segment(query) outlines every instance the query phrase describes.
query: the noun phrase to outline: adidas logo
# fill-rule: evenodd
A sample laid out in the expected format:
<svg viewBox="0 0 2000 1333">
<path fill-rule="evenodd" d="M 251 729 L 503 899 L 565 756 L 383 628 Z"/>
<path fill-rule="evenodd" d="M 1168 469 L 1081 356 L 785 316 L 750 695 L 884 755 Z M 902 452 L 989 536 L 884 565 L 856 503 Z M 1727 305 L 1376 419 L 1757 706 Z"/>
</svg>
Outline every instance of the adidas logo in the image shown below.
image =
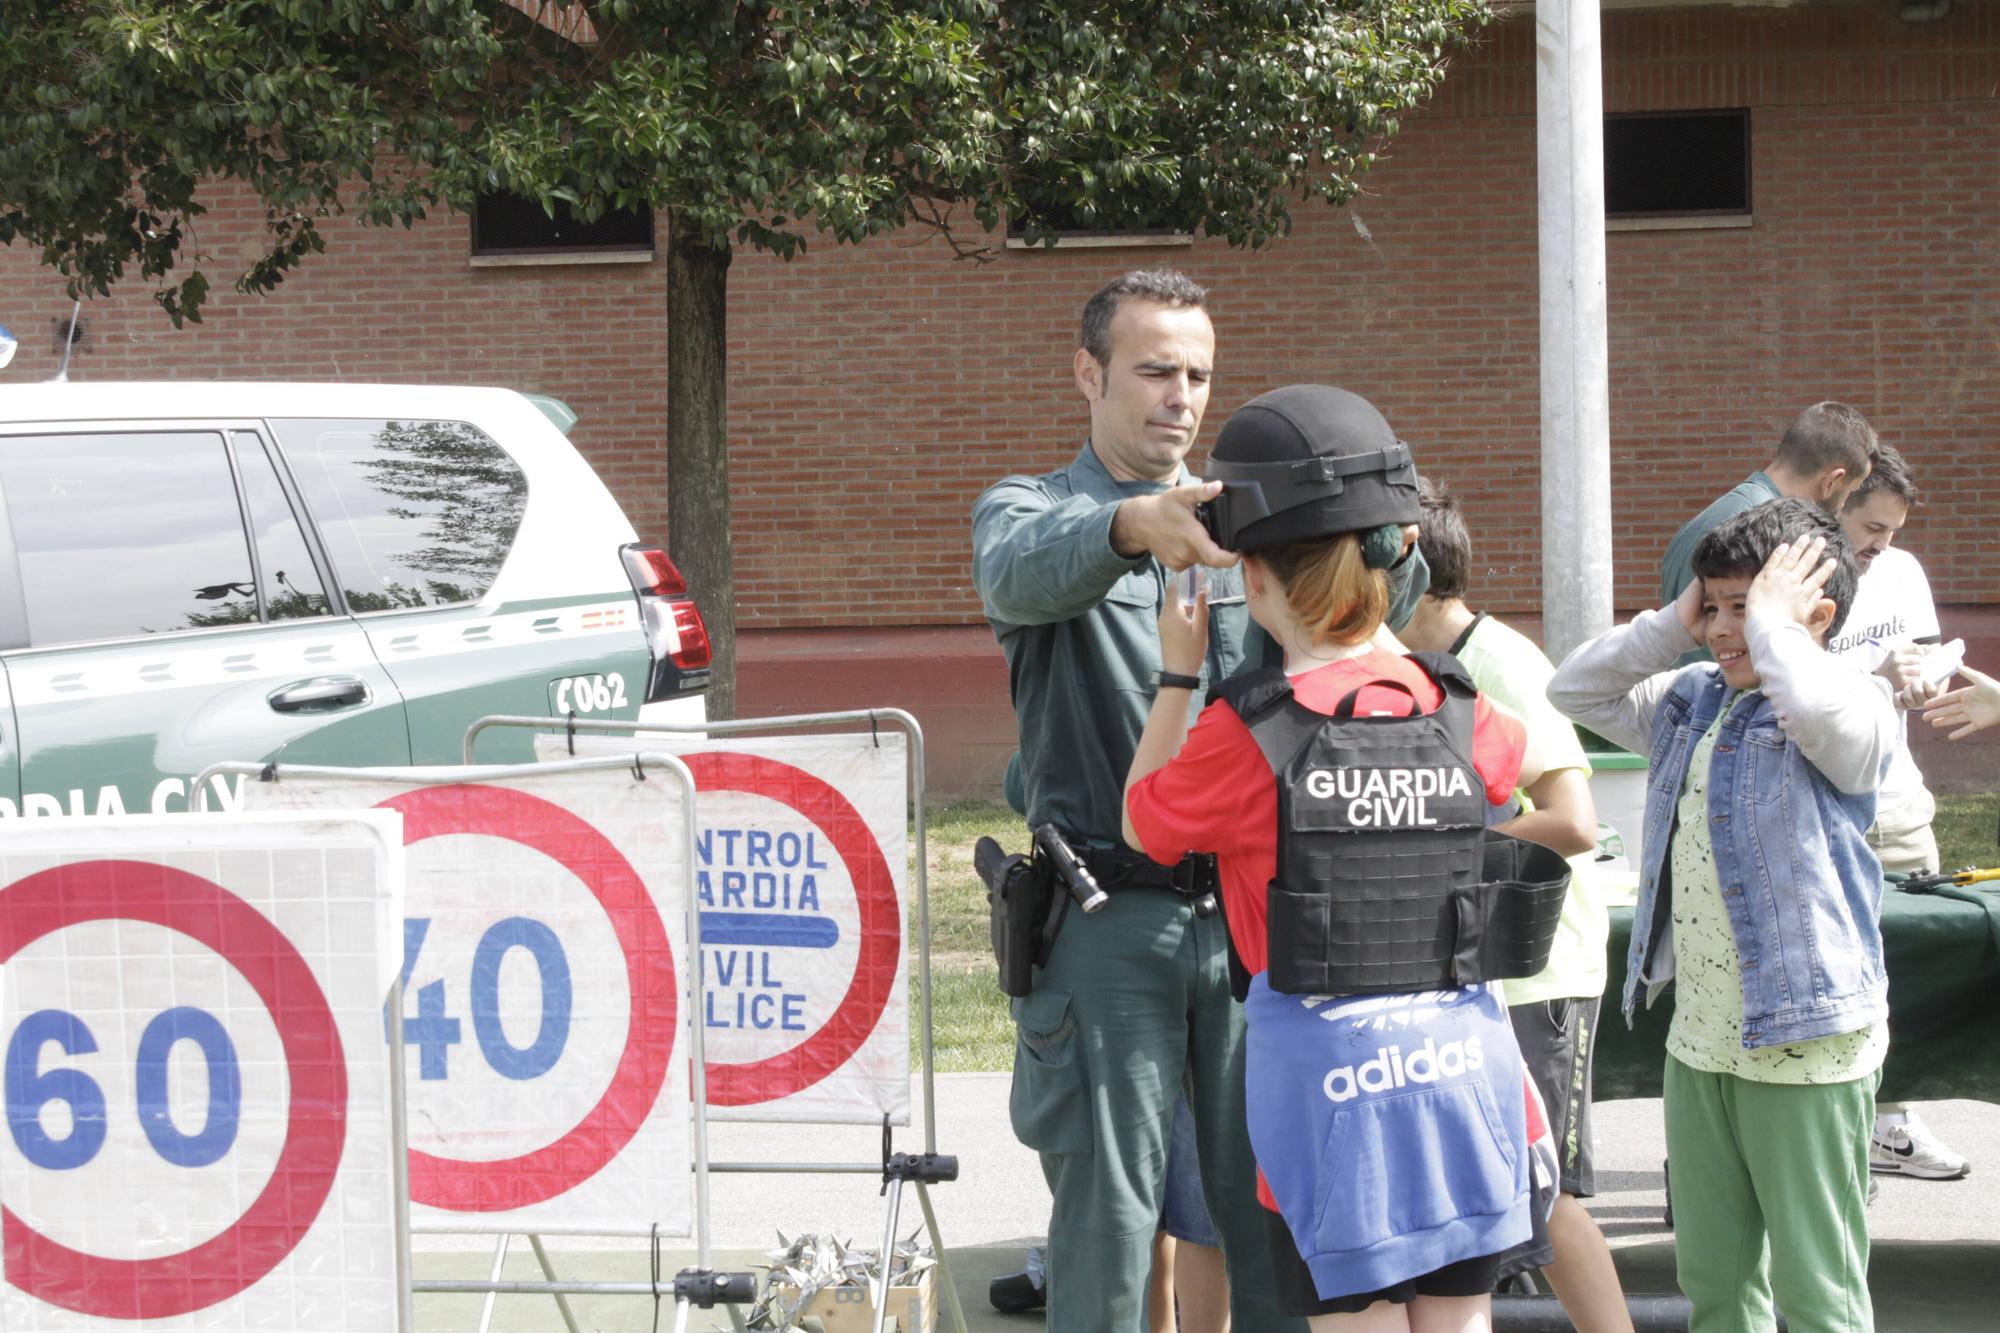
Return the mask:
<svg viewBox="0 0 2000 1333">
<path fill-rule="evenodd" d="M 1329 1071 L 1323 1081 L 1323 1093 L 1332 1102 L 1342 1103 L 1363 1094 L 1377 1094 L 1415 1084 L 1429 1084 L 1483 1068 L 1483 1052 L 1477 1036 L 1439 1046 L 1430 1038 L 1406 1057 L 1399 1046 L 1392 1046 L 1358 1066 L 1340 1066 Z"/>
</svg>

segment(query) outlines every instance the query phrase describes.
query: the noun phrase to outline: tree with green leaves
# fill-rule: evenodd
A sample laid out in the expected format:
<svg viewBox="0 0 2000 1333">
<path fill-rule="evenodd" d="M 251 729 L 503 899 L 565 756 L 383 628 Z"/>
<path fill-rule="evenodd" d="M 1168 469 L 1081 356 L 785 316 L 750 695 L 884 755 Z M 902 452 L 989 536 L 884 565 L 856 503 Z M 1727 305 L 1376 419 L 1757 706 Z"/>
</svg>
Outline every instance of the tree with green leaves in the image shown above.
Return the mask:
<svg viewBox="0 0 2000 1333">
<path fill-rule="evenodd" d="M 137 278 L 175 322 L 200 319 L 213 263 L 193 239 L 216 181 L 247 184 L 266 210 L 264 253 L 232 277 L 238 291 L 264 294 L 325 245 L 320 223 L 344 211 L 372 224 L 409 226 L 433 209 L 468 210 L 481 193 L 510 191 L 591 219 L 611 207 L 651 206 L 667 223 L 669 548 L 694 589 L 718 653 L 711 712 L 734 712 L 734 618 L 727 465 L 726 276 L 737 246 L 792 256 L 813 242 L 851 243 L 917 223 L 938 229 L 958 256 L 980 257 L 1009 218 L 1039 241 L 1062 229 L 1166 225 L 1256 247 L 1288 231 L 1295 203 L 1346 200 L 1399 116 L 1436 88 L 1451 48 L 1488 17 L 1487 0 L 1106 0 L 1097 4 L 1038 0 L 771 0 L 755 5 L 689 0 L 0 0 L 0 242 L 30 244 L 84 296 Z"/>
</svg>

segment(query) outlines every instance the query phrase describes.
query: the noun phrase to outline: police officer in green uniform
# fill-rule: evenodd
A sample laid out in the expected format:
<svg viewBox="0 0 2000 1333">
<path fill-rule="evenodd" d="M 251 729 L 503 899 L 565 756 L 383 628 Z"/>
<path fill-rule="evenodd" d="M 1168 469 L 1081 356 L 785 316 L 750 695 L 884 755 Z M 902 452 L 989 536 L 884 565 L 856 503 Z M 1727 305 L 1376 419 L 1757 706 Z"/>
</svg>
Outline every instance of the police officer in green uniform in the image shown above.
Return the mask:
<svg viewBox="0 0 2000 1333">
<path fill-rule="evenodd" d="M 1019 773 L 1029 826 L 1055 823 L 1111 895 L 1098 913 L 1071 912 L 1030 994 L 1013 1002 L 1018 1035 L 1011 1113 L 1020 1142 L 1038 1151 L 1054 1198 L 1046 1263 L 1050 1333 L 1135 1333 L 1145 1327 L 1145 1295 L 1176 1096 L 1185 1087 L 1194 1116 L 1204 1192 L 1229 1265 L 1233 1327 L 1245 1333 L 1303 1333 L 1304 1322 L 1276 1314 L 1266 1236 L 1244 1114 L 1244 1020 L 1230 996 L 1225 924 L 1121 841 L 1124 782 L 1158 682 L 1158 612 L 1177 569 L 1208 566 L 1210 650 L 1189 713 L 1198 714 L 1214 681 L 1283 658 L 1248 616 L 1235 555 L 1215 545 L 1194 512 L 1221 487 L 1194 483 L 1181 463 L 1197 434 L 1212 374 L 1214 339 L 1201 288 L 1175 271 L 1128 272 L 1086 303 L 1073 372 L 1091 411 L 1091 436 L 1070 465 L 1040 477 L 1009 476 L 984 493 L 973 508 L 975 585 L 1007 659 L 1021 746 Z M 1391 576 L 1390 625 L 1404 624 L 1429 582 L 1416 550 Z"/>
<path fill-rule="evenodd" d="M 1176 1095 L 1185 1086 L 1194 1115 L 1204 1192 L 1228 1262 L 1234 1327 L 1247 1333 L 1302 1333 L 1304 1323 L 1277 1315 L 1244 1112 L 1243 1020 L 1230 995 L 1224 923 L 1120 841 L 1124 781 L 1158 682 L 1157 613 L 1178 568 L 1209 566 L 1210 652 L 1188 707 L 1198 714 L 1210 685 L 1245 667 L 1263 666 L 1269 641 L 1248 619 L 1235 555 L 1216 546 L 1194 514 L 1220 487 L 1194 483 L 1183 466 L 1207 401 L 1215 340 L 1202 289 L 1177 272 L 1129 272 L 1086 303 L 1074 377 L 1090 408 L 1091 436 L 1071 465 L 1040 477 L 1010 476 L 987 491 L 974 506 L 974 581 L 1007 658 L 1021 745 L 1020 772 L 1029 826 L 1055 823 L 1112 895 L 1098 914 L 1071 911 L 1031 994 L 1013 1003 L 1018 1037 L 1011 1112 L 1018 1138 L 1039 1153 L 1054 1197 L 1047 1268 L 1051 1333 L 1134 1333 L 1144 1327 L 1146 1290 Z M 1419 557 L 1394 576 L 1391 624 L 1401 623 L 1428 583 Z"/>
</svg>

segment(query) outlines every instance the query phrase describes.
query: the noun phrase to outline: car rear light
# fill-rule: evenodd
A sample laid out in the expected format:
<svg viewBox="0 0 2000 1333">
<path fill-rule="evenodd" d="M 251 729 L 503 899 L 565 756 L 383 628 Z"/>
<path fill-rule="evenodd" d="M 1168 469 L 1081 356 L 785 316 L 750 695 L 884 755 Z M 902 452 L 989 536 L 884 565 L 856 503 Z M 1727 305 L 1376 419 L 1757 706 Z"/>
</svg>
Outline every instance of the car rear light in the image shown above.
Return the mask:
<svg viewBox="0 0 2000 1333">
<path fill-rule="evenodd" d="M 643 595 L 666 597 L 686 597 L 689 590 L 684 578 L 666 553 L 656 548 L 626 546 L 620 551 L 627 571 L 636 590 Z"/>
<path fill-rule="evenodd" d="M 710 640 L 698 609 L 691 599 L 677 600 L 670 603 L 679 646 L 671 651 L 671 659 L 684 671 L 705 670 L 711 665 L 712 653 Z"/>
<path fill-rule="evenodd" d="M 638 597 L 643 627 L 654 664 L 646 695 L 649 702 L 672 697 L 707 685 L 713 650 L 707 631 L 684 577 L 664 551 L 633 545 L 621 547 L 621 558 Z"/>
</svg>

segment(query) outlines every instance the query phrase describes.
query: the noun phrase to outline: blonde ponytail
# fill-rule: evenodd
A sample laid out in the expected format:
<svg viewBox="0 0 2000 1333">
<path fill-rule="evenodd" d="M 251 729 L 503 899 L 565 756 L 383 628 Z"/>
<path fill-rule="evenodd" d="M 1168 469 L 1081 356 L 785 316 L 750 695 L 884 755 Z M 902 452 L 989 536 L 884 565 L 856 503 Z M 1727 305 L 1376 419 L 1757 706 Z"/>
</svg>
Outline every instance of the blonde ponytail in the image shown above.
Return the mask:
<svg viewBox="0 0 2000 1333">
<path fill-rule="evenodd" d="M 1310 631 L 1313 643 L 1328 642 L 1350 646 L 1364 642 L 1373 635 L 1386 616 L 1390 598 L 1384 571 L 1367 567 L 1359 534 L 1349 532 L 1326 538 L 1283 545 L 1256 553 L 1281 581 L 1291 613 Z"/>
</svg>

